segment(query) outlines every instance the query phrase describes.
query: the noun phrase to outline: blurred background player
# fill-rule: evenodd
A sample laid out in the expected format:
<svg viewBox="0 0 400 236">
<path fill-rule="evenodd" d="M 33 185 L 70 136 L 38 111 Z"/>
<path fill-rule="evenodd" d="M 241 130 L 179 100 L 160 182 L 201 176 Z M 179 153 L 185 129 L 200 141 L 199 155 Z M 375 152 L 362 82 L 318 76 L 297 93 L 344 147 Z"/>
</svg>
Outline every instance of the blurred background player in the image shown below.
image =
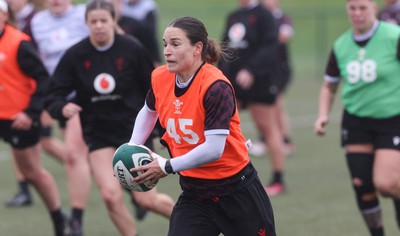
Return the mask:
<svg viewBox="0 0 400 236">
<path fill-rule="evenodd" d="M 129 7 L 135 9 L 143 5 L 143 3 L 137 2 L 131 2 L 128 4 L 123 0 L 113 0 L 114 6 L 116 13 L 116 17 L 120 33 L 130 35 L 138 39 L 147 50 L 150 55 L 154 65 L 155 66 L 161 65 L 161 61 L 159 49 L 159 43 L 157 37 L 156 24 L 156 20 L 158 20 L 155 7 L 155 3 L 153 3 L 151 8 L 147 7 L 146 11 L 148 16 L 143 18 L 143 19 L 135 15 L 139 14 L 143 14 L 143 11 L 140 11 L 132 16 L 132 11 L 130 16 L 120 14 L 121 11 Z M 131 194 L 131 201 L 134 207 L 135 213 L 135 217 L 139 220 L 143 220 L 147 214 L 147 209 L 141 206 L 137 203 L 133 194 Z M 161 127 L 157 126 L 149 140 L 146 146 L 153 150 L 153 145 L 152 140 L 160 136 L 157 132 Z M 152 11 L 148 12 L 150 8 Z"/>
<path fill-rule="evenodd" d="M 61 201 L 57 186 L 51 174 L 44 169 L 40 162 L 39 134 L 40 132 L 40 117 L 43 107 L 45 92 L 47 88 L 49 80 L 48 74 L 34 47 L 29 36 L 21 32 L 7 23 L 9 16 L 8 5 L 4 0 L 0 0 L 0 102 L 0 137 L 10 144 L 15 162 L 22 174 L 35 188 L 42 199 L 51 216 L 53 223 L 56 236 L 64 236 L 65 224 L 65 217 L 61 210 Z"/>
<path fill-rule="evenodd" d="M 86 10 L 86 22 L 90 32 L 89 37 L 85 38 L 67 50 L 60 61 L 53 76 L 47 101 L 47 109 L 56 119 L 69 119 L 79 115 L 82 124 L 84 140 L 89 149 L 89 162 L 93 176 L 112 221 L 121 234 L 125 236 L 136 235 L 136 230 L 133 219 L 123 202 L 123 192 L 119 183 L 113 176 L 112 159 L 116 149 L 130 138 L 132 128 L 137 114 L 143 105 L 150 82 L 151 73 L 154 67 L 146 49 L 132 36 L 116 34 L 115 29 L 117 24 L 115 12 L 112 2 L 105 0 L 93 0 L 88 3 Z M 132 192 L 136 200 L 140 205 L 169 219 L 174 201 L 167 195 L 158 193 L 156 188 L 146 192 Z M 72 102 L 65 97 L 73 91 L 77 92 L 76 97 Z"/>
<path fill-rule="evenodd" d="M 117 15 L 118 23 L 124 33 L 131 35 L 135 37 L 143 44 L 150 54 L 150 55 L 156 67 L 161 64 L 161 59 L 159 49 L 159 44 L 157 36 L 156 20 L 158 20 L 156 12 L 149 14 L 149 17 L 145 17 L 144 19 L 140 19 L 131 15 L 125 15 L 121 14 L 125 8 L 133 8 L 140 5 L 139 3 L 133 4 L 129 4 L 124 1 L 126 0 L 114 0 Z"/>
<path fill-rule="evenodd" d="M 378 15 L 378 18 L 383 21 L 395 24 L 400 25 L 400 0 L 384 0 L 384 5 Z"/>
<path fill-rule="evenodd" d="M 34 2 L 29 0 L 7 0 L 9 6 L 15 17 L 17 28 L 23 32 L 31 36 L 30 22 L 33 17 L 37 12 L 38 11 L 43 9 L 44 7 L 43 2 L 44 1 L 40 0 Z"/>
<path fill-rule="evenodd" d="M 10 11 L 14 16 L 12 20 L 16 22 L 9 22 L 20 30 L 30 36 L 30 28 L 29 23 L 31 19 L 35 13 L 35 6 L 31 3 L 28 4 L 28 0 L 9 0 L 7 1 Z M 16 194 L 10 199 L 5 202 L 6 207 L 17 207 L 31 205 L 33 200 L 32 196 L 29 189 L 29 183 L 23 175 L 19 169 L 15 158 L 13 158 L 13 165 L 15 172 L 16 178 L 18 182 L 18 186 L 19 188 Z"/>
<path fill-rule="evenodd" d="M 61 58 L 67 49 L 89 35 L 84 16 L 86 7 L 83 4 L 73 5 L 72 0 L 45 0 L 46 9 L 36 13 L 31 22 L 31 27 L 33 38 L 48 73 L 52 76 Z M 84 211 L 89 196 L 91 181 L 88 159 L 88 151 L 82 137 L 82 132 L 79 117 L 78 115 L 71 118 L 66 122 L 65 120 L 59 122 L 65 146 L 64 157 L 64 164 L 67 174 L 67 180 L 70 204 L 71 208 L 71 216 L 70 223 L 72 235 L 81 235 L 81 228 Z M 67 99 L 74 99 L 74 95 L 72 92 Z"/>
<path fill-rule="evenodd" d="M 162 65 L 159 47 L 158 32 L 158 11 L 156 2 L 153 0 L 118 0 L 120 5 L 121 17 L 118 22 L 122 29 L 124 29 L 126 33 L 136 36 L 149 51 L 150 55 L 156 66 Z M 142 31 L 140 34 L 137 33 L 139 29 Z M 131 29 L 132 25 L 136 25 Z"/>
<path fill-rule="evenodd" d="M 30 36 L 32 36 L 30 22 L 37 11 L 43 9 L 43 2 L 39 0 L 40 1 L 31 2 L 27 0 L 8 0 L 9 6 L 15 17 L 15 24 L 18 28 L 20 30 Z M 42 126 L 41 129 L 40 148 L 44 150 L 47 153 L 55 157 L 58 161 L 63 162 L 64 146 L 62 142 L 58 139 L 51 136 L 50 128 L 48 124 L 48 116 L 44 110 L 41 117 Z M 29 190 L 29 183 L 22 174 L 16 165 L 14 164 L 16 176 L 19 184 L 19 190 L 16 195 L 4 204 L 8 207 L 16 207 L 30 205 L 33 200 Z"/>
<path fill-rule="evenodd" d="M 400 0 L 385 0 L 385 4 L 382 9 L 379 13 L 378 16 L 380 20 L 390 23 L 400 25 Z M 400 200 L 398 199 L 393 201 L 396 210 L 396 214 L 397 222 L 400 229 Z"/>
<path fill-rule="evenodd" d="M 265 144 L 268 148 L 268 152 L 272 168 L 272 181 L 264 187 L 270 196 L 278 195 L 285 192 L 285 185 L 283 179 L 283 174 L 285 162 L 285 157 L 283 145 L 283 135 L 279 127 L 278 117 L 276 114 L 277 98 L 279 93 L 276 81 L 277 71 L 277 64 L 276 60 L 278 51 L 278 25 L 271 12 L 256 0 L 238 0 L 239 8 L 237 9 L 227 17 L 226 24 L 222 40 L 226 43 L 229 49 L 237 53 L 236 57 L 227 59 L 223 58 L 219 64 L 220 68 L 232 83 L 235 89 L 235 93 L 238 101 L 238 107 L 250 109 L 249 110 L 256 128 L 264 138 Z"/>
<path fill-rule="evenodd" d="M 334 43 L 328 61 L 323 84 L 320 91 L 318 117 L 315 123 L 314 129 L 317 136 L 326 134 L 325 127 L 329 122 L 329 116 L 339 84 L 342 82 L 341 98 L 344 105 L 341 127 L 341 143 L 344 150 L 358 207 L 371 236 L 384 236 L 384 230 L 379 195 L 390 198 L 394 201 L 397 223 L 400 228 L 400 108 L 399 104 L 400 90 L 400 28 L 396 25 L 377 20 L 378 7 L 375 0 L 347 0 L 346 5 L 347 13 L 352 28 L 340 36 Z"/>
<path fill-rule="evenodd" d="M 278 116 L 279 126 L 283 134 L 284 140 L 284 148 L 285 154 L 290 155 L 294 152 L 294 146 L 291 137 L 291 131 L 289 122 L 289 118 L 284 106 L 284 96 L 291 81 L 292 75 L 292 69 L 288 45 L 294 34 L 292 19 L 288 15 L 284 13 L 280 7 L 279 0 L 261 0 L 260 2 L 270 10 L 277 21 L 279 25 L 279 33 L 278 37 L 279 41 L 279 45 L 277 61 L 278 61 L 277 84 L 279 91 L 276 103 L 276 115 Z M 260 139 L 253 143 L 252 147 L 249 149 L 249 153 L 256 157 L 263 156 L 266 152 L 266 146 L 262 136 Z"/>
</svg>

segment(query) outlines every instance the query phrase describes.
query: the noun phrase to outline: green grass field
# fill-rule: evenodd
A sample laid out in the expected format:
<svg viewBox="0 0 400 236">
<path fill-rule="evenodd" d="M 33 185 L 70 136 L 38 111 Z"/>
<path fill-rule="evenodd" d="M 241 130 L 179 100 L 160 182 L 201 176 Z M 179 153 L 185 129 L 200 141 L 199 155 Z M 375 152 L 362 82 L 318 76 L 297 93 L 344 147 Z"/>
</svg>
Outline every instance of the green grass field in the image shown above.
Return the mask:
<svg viewBox="0 0 400 236">
<path fill-rule="evenodd" d="M 287 96 L 286 105 L 291 118 L 293 137 L 296 147 L 295 153 L 287 159 L 286 180 L 288 187 L 287 195 L 271 198 L 275 213 L 277 231 L 279 236 L 364 236 L 368 234 L 357 209 L 342 151 L 339 147 L 339 124 L 341 107 L 340 100 L 336 102 L 326 137 L 320 138 L 315 136 L 312 131 L 312 126 L 316 116 L 318 95 L 326 58 L 332 42 L 347 26 L 347 20 L 344 13 L 344 1 L 298 0 L 282 0 L 284 9 L 288 10 L 294 19 L 296 34 L 291 46 L 295 71 L 295 76 Z M 35 192 L 33 206 L 19 209 L 4 208 L 2 203 L 14 194 L 16 190 L 15 179 L 7 146 L 1 143 L 0 151 L 0 235 L 15 236 L 49 236 L 53 234 L 48 213 Z M 160 15 L 160 34 L 165 26 L 175 18 L 188 15 L 197 17 L 204 21 L 211 37 L 219 39 L 224 23 L 226 14 L 236 6 L 236 0 L 212 0 L 194 1 L 172 0 L 164 1 L 158 0 Z M 96 186 L 93 184 L 90 198 L 84 219 L 85 235 L 90 236 L 96 235 L 103 236 L 119 235 L 110 221 Z M 151 212 L 144 221 L 136 223 L 140 236 L 159 236 L 166 235 L 168 224 L 167 220 Z M 65 209 L 69 210 L 64 168 L 49 156 L 43 155 L 42 162 L 55 177 L 62 195 L 62 204 Z M 400 234 L 395 224 L 392 203 L 382 198 L 383 214 L 387 235 L 392 236 Z M 173 175 L 161 180 L 158 185 L 158 191 L 168 193 L 176 200 L 180 190 L 177 176 Z M 266 156 L 261 158 L 251 158 L 264 185 L 268 182 L 270 174 L 270 165 Z M 248 113 L 241 111 L 242 128 L 246 137 L 256 139 L 256 133 Z M 130 209 L 132 209 L 128 196 L 125 196 Z"/>
</svg>

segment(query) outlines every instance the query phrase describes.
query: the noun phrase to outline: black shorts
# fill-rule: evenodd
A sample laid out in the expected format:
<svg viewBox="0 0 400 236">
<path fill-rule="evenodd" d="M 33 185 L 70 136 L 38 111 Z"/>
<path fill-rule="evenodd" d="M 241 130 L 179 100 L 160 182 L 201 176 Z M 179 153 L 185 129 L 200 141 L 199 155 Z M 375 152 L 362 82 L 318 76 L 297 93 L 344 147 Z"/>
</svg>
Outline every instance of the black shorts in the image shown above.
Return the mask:
<svg viewBox="0 0 400 236">
<path fill-rule="evenodd" d="M 364 118 L 355 116 L 350 114 L 346 111 L 343 112 L 341 135 L 341 142 L 342 146 L 349 144 L 372 144 L 375 149 L 391 149 L 400 150 L 400 115 L 393 117 L 384 119 Z"/>
<path fill-rule="evenodd" d="M 221 233 L 226 236 L 262 235 L 271 236 L 276 236 L 274 219 L 272 207 L 269 199 L 258 177 L 255 169 L 250 165 L 246 166 L 246 174 L 242 171 L 236 176 L 226 179 L 226 183 L 233 181 L 235 184 L 235 191 L 231 192 L 233 188 L 229 189 L 230 194 L 221 196 L 216 196 L 204 199 L 199 199 L 188 194 L 185 190 L 180 196 L 174 207 L 170 220 L 169 236 L 217 236 Z M 207 186 L 213 189 L 212 181 L 205 180 L 203 188 Z M 216 185 L 220 186 L 222 180 L 216 180 Z M 205 192 L 201 197 L 209 194 Z M 202 191 L 207 192 L 207 188 Z M 184 189 L 186 187 L 181 184 Z M 202 189 L 200 188 L 194 191 Z"/>
<path fill-rule="evenodd" d="M 27 130 L 20 130 L 12 129 L 11 127 L 12 121 L 8 120 L 0 120 L 0 137 L 4 139 L 5 142 L 9 143 L 12 147 L 17 149 L 21 149 L 33 146 L 38 143 L 39 139 L 40 131 L 40 124 L 39 120 L 35 120 L 33 121 L 31 129 Z"/>
<path fill-rule="evenodd" d="M 63 129 L 66 127 L 67 119 L 59 119 L 58 122 L 60 128 Z"/>
<path fill-rule="evenodd" d="M 276 80 L 276 84 L 280 93 L 285 93 L 291 81 L 291 72 L 290 65 L 287 63 L 282 63 L 279 65 L 279 69 L 280 69 Z"/>
<path fill-rule="evenodd" d="M 97 128 L 90 131 L 84 129 L 84 139 L 89 148 L 89 152 L 95 151 L 95 150 L 108 147 L 113 147 L 117 148 L 121 145 L 125 143 L 129 142 L 132 132 L 132 128 L 131 127 L 127 128 L 119 128 L 108 130 L 110 129 L 105 129 L 105 130 Z M 151 134 L 149 138 L 144 145 L 153 151 L 153 145 L 152 141 L 153 137 Z"/>
<path fill-rule="evenodd" d="M 241 103 L 242 107 L 245 108 L 250 104 L 258 103 L 270 105 L 273 105 L 276 101 L 277 96 L 279 91 L 277 85 L 273 84 L 268 84 L 261 86 L 255 84 L 248 90 L 244 90 L 237 85 L 234 85 L 235 92 L 237 100 Z"/>
<path fill-rule="evenodd" d="M 47 138 L 52 136 L 53 127 L 51 126 L 42 126 L 40 132 L 40 137 L 43 138 Z M 58 120 L 59 127 L 62 129 L 64 129 L 66 126 L 66 121 L 68 120 L 63 119 L 62 120 Z"/>
</svg>

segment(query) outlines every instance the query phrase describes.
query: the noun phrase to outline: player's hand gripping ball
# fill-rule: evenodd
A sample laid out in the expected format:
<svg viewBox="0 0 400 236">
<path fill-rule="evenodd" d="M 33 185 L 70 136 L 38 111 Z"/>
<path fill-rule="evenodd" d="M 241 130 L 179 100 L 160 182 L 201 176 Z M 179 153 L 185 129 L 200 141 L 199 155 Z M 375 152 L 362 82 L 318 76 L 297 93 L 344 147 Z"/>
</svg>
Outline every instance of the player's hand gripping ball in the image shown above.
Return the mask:
<svg viewBox="0 0 400 236">
<path fill-rule="evenodd" d="M 140 145 L 131 144 L 125 143 L 118 147 L 114 154 L 113 159 L 113 165 L 114 175 L 119 181 L 121 185 L 130 190 L 142 192 L 148 191 L 152 189 L 155 185 L 150 183 L 138 184 L 132 181 L 132 178 L 136 177 L 144 172 L 142 171 L 130 173 L 130 169 L 136 167 L 148 164 L 153 160 L 149 152 L 149 149 L 144 146 Z"/>
</svg>

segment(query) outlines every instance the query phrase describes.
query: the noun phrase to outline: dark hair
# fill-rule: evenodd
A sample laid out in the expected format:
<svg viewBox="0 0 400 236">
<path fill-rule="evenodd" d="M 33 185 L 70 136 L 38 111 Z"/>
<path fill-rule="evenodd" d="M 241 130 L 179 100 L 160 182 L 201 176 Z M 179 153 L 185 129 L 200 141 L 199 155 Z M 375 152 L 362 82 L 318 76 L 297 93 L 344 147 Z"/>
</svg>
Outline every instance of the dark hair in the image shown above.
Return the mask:
<svg viewBox="0 0 400 236">
<path fill-rule="evenodd" d="M 223 50 L 217 41 L 208 38 L 208 33 L 203 23 L 199 20 L 193 17 L 183 17 L 177 19 L 170 23 L 169 27 L 174 27 L 179 28 L 185 32 L 192 45 L 196 44 L 198 42 L 202 42 L 203 46 L 203 49 L 201 57 L 205 61 L 212 64 L 218 62 L 223 54 Z"/>
<path fill-rule="evenodd" d="M 116 14 L 114 6 L 111 1 L 105 0 L 91 0 L 87 3 L 85 15 L 85 20 L 87 20 L 87 17 L 89 12 L 94 10 L 101 9 L 108 11 L 111 15 L 114 20 L 116 16 Z"/>
</svg>

